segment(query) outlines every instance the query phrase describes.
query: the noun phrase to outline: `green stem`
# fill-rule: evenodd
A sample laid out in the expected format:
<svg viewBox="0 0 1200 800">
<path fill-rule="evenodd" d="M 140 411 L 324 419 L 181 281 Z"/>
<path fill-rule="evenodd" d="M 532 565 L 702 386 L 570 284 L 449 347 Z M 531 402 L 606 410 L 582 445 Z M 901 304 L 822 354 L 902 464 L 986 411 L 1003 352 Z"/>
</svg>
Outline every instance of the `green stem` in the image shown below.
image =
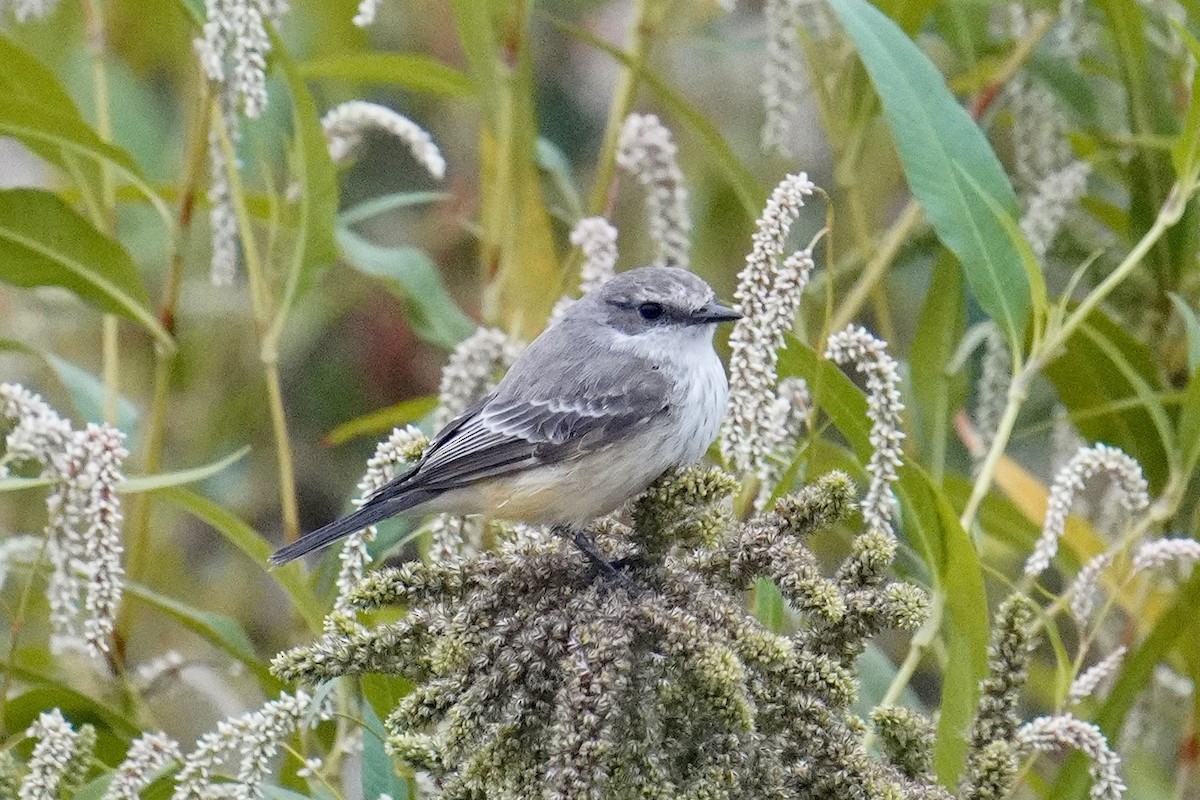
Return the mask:
<svg viewBox="0 0 1200 800">
<path fill-rule="evenodd" d="M 617 147 L 621 129 L 633 106 L 648 56 L 656 25 L 661 13 L 654 14 L 655 0 L 637 0 L 635 18 L 631 35 L 628 64 L 623 71 L 611 101 L 603 140 L 600 149 L 600 159 L 595 172 L 592 191 L 587 206 L 589 215 L 604 214 L 609 204 L 615 172 Z"/>
<path fill-rule="evenodd" d="M 902 212 L 885 234 L 879 246 L 849 293 L 839 306 L 832 319 L 829 327 L 830 331 L 839 331 L 852 321 L 872 294 L 887 272 L 901 248 L 923 217 L 921 206 L 914 200 L 910 200 Z"/>
<path fill-rule="evenodd" d="M 119 326 L 118 318 L 111 314 L 104 314 L 102 321 L 102 340 L 104 393 L 103 420 L 114 427 L 118 425 L 118 401 L 120 389 Z"/>
<path fill-rule="evenodd" d="M 895 705 L 936 639 L 942 621 L 944 606 L 944 596 L 939 592 L 932 598 L 929 617 L 921 628 L 913 637 L 908 651 L 896 674 L 878 705 L 879 709 Z M 874 742 L 875 732 L 870 728 L 864 736 L 864 746 L 868 751 Z"/>
<path fill-rule="evenodd" d="M 10 622 L 10 639 L 8 651 L 6 655 L 4 673 L 0 681 L 0 739 L 7 738 L 9 732 L 6 726 L 5 704 L 10 694 L 13 677 L 13 668 L 16 662 L 20 635 L 24 627 L 24 623 L 32 597 L 32 588 L 36 577 L 47 557 L 49 540 L 43 536 L 37 557 L 31 567 L 20 598 L 17 611 Z"/>
<path fill-rule="evenodd" d="M 254 230 L 237 162 L 236 152 L 218 109 L 212 111 L 212 123 L 216 128 L 226 164 L 226 176 L 230 185 L 230 192 L 241 239 L 242 251 L 247 271 L 251 301 L 260 347 L 260 359 L 263 365 L 276 448 L 280 501 L 285 541 L 294 541 L 300 536 L 300 527 L 292 451 L 289 437 L 278 366 L 278 352 L 269 338 L 271 320 L 271 302 L 265 268 L 254 237 Z"/>
<path fill-rule="evenodd" d="M 1027 383 L 1033 376 L 1026 368 L 1015 374 L 1009 388 L 1005 409 L 996 430 L 989 449 L 981 465 L 970 495 L 960 518 L 961 526 L 969 535 L 977 517 L 980 506 L 990 487 L 1014 429 L 1017 418 L 1027 396 Z"/>
<path fill-rule="evenodd" d="M 157 316 L 164 329 L 173 335 L 184 266 L 184 238 L 190 227 L 197 193 L 206 160 L 207 129 L 209 124 L 207 83 L 203 83 L 197 111 L 189 128 L 188 150 L 185 160 L 187 166 L 182 185 L 170 261 Z M 155 370 L 149 418 L 147 422 L 142 462 L 143 472 L 148 475 L 158 472 L 162 464 L 171 376 L 175 353 L 160 346 L 155 350 Z M 149 526 L 154 493 L 148 492 L 138 496 L 130 519 L 127 555 L 127 569 L 129 581 L 145 583 L 143 573 L 150 551 Z M 127 635 L 127 618 L 123 613 L 118 623 L 118 630 Z"/>
</svg>

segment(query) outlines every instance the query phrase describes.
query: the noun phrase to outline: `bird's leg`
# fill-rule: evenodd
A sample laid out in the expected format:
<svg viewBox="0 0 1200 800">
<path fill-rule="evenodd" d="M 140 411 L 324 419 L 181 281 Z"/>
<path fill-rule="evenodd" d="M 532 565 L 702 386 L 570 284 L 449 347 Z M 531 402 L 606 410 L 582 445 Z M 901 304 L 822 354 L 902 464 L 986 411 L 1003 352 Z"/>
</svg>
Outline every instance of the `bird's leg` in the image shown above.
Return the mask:
<svg viewBox="0 0 1200 800">
<path fill-rule="evenodd" d="M 629 579 L 619 571 L 617 566 L 607 560 L 592 537 L 583 530 L 574 530 L 566 526 L 557 526 L 553 529 L 556 534 L 570 539 L 585 557 L 591 562 L 593 569 L 593 575 L 602 574 L 623 585 L 629 586 Z"/>
</svg>

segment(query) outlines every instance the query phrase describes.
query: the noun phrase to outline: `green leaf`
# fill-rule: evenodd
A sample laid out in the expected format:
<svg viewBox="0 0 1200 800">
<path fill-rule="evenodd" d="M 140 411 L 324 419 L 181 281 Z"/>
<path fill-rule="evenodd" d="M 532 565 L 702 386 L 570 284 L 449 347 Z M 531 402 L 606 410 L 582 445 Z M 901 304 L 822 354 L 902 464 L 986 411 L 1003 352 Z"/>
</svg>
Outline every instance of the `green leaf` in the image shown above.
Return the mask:
<svg viewBox="0 0 1200 800">
<path fill-rule="evenodd" d="M 546 138 L 539 136 L 535 144 L 535 156 L 538 167 L 549 177 L 552 184 L 567 205 L 567 212 L 572 221 L 583 216 L 583 203 L 575 184 L 570 161 L 558 146 Z"/>
<path fill-rule="evenodd" d="M 934 580 L 936 601 L 943 609 L 940 631 L 946 654 L 938 714 L 935 766 L 939 781 L 946 787 L 955 786 L 967 752 L 967 743 L 963 735 L 975 716 L 980 681 L 986 676 L 989 617 L 982 569 L 974 544 L 962 527 L 954 510 L 943 493 L 918 465 L 909 464 L 902 467 L 897 491 L 904 514 L 904 533 L 914 542 Z"/>
<path fill-rule="evenodd" d="M 924 462 L 935 476 L 940 476 L 944 469 L 953 413 L 964 405 L 967 393 L 967 380 L 964 374 L 951 374 L 947 368 L 965 331 L 965 301 L 962 271 L 959 264 L 947 251 L 943 250 L 934 267 L 925 304 L 918 319 L 910 357 L 911 383 L 916 401 L 913 405 L 918 445 Z"/>
<path fill-rule="evenodd" d="M 340 213 L 337 219 L 337 225 L 343 227 L 351 227 L 374 217 L 397 209 L 432 203 L 451 198 L 451 194 L 446 192 L 414 191 L 389 194 L 362 202 Z"/>
<path fill-rule="evenodd" d="M 865 0 L 831 0 L 832 6 L 855 45 L 880 98 L 888 124 L 910 186 L 940 239 L 959 257 L 969 284 L 985 312 L 1001 326 L 1015 351 L 1022 344 L 1029 310 L 1029 283 L 1020 257 L 992 209 L 978 195 L 989 197 L 1003 213 L 1015 219 L 1019 206 L 1010 182 L 980 129 L 949 91 L 940 73 L 904 32 Z"/>
<path fill-rule="evenodd" d="M 297 240 L 290 260 L 282 298 L 269 334 L 271 341 L 278 342 L 288 315 L 297 299 L 305 294 L 315 283 L 321 271 L 337 259 L 337 249 L 333 238 L 338 199 L 336 174 L 314 101 L 279 37 L 272 31 L 272 58 L 280 67 L 287 81 L 293 102 L 293 150 L 290 159 L 293 179 L 299 188 L 298 202 L 289 206 L 288 222 L 296 228 Z"/>
<path fill-rule="evenodd" d="M 1190 101 L 1182 130 L 1172 149 L 1172 162 L 1178 178 L 1186 180 L 1194 177 L 1200 169 L 1200 73 L 1193 78 Z M 1185 25 L 1170 16 L 1166 18 L 1186 45 L 1193 58 L 1200 58 L 1200 42 Z"/>
<path fill-rule="evenodd" d="M 78 366 L 49 352 L 44 352 L 14 340 L 0 339 L 0 351 L 9 350 L 39 358 L 47 365 L 69 394 L 76 411 L 83 421 L 102 422 L 105 392 L 102 379 Z M 139 408 L 122 394 L 118 399 L 117 427 L 132 437 L 138 426 Z M 126 449 L 134 449 L 132 438 L 126 441 Z"/>
<path fill-rule="evenodd" d="M 643 70 L 640 75 L 641 79 L 676 118 L 692 130 L 698 138 L 706 159 L 717 167 L 729 182 L 750 220 L 757 218 L 765 203 L 767 194 L 760 182 L 738 157 L 715 125 L 680 93 L 650 70 Z M 558 20 L 552 20 L 555 26 L 567 34 L 607 54 L 627 68 L 637 66 L 628 54 L 580 28 Z"/>
<path fill-rule="evenodd" d="M 785 613 L 784 598 L 775 583 L 767 578 L 759 578 L 756 582 L 754 589 L 754 609 L 756 618 L 769 630 L 778 633 L 783 630 L 785 619 Z"/>
<path fill-rule="evenodd" d="M 345 260 L 360 271 L 381 280 L 386 288 L 403 302 L 409 322 L 415 332 L 424 339 L 450 350 L 474 330 L 475 325 L 457 306 L 444 288 L 436 264 L 423 252 L 410 246 L 384 247 L 370 242 L 346 228 L 338 228 L 337 240 Z"/>
<path fill-rule="evenodd" d="M 122 755 L 129 740 L 140 733 L 135 723 L 115 710 L 63 683 L 49 680 L 32 670 L 13 668 L 10 673 L 23 684 L 33 684 L 26 691 L 8 698 L 3 709 L 3 729 L 9 732 L 25 730 L 42 713 L 52 708 L 58 708 L 73 725 L 92 724 L 97 730 L 97 753 L 102 759 L 116 761 Z M 0 672 L 5 666 L 0 662 Z"/>
<path fill-rule="evenodd" d="M 968 729 L 974 714 L 979 681 L 985 675 L 988 628 L 988 611 L 981 566 L 974 546 L 942 491 L 918 465 L 905 463 L 900 469 L 895 491 L 902 507 L 904 524 L 901 532 L 921 555 L 934 584 L 935 598 L 943 610 L 939 632 L 947 652 L 947 667 L 942 686 L 935 760 L 938 777 L 945 786 L 954 786 L 967 749 L 962 733 Z M 780 358 L 780 375 L 801 375 L 808 383 L 815 402 L 847 439 L 862 464 L 872 455 L 866 397 L 840 369 L 794 338 L 790 338 Z"/>
<path fill-rule="evenodd" d="M 268 694 L 277 693 L 284 685 L 271 675 L 267 666 L 258 656 L 246 632 L 237 621 L 222 614 L 194 607 L 184 602 L 161 594 L 147 587 L 134 583 L 126 583 L 126 592 L 171 617 L 209 642 L 238 660 L 254 673 Z"/>
<path fill-rule="evenodd" d="M 391 432 L 395 427 L 416 422 L 429 414 L 437 407 L 438 399 L 436 395 L 427 395 L 403 401 L 392 406 L 372 412 L 340 424 L 324 437 L 323 443 L 328 446 L 337 446 L 357 437 L 377 436 Z"/>
<path fill-rule="evenodd" d="M 122 494 L 135 494 L 156 491 L 202 481 L 222 471 L 248 454 L 251 448 L 247 446 L 213 463 L 190 469 L 144 476 L 129 476 L 119 484 L 118 491 Z M 11 478 L 0 479 L 0 492 L 48 487 L 53 484 L 53 480 L 48 478 Z"/>
<path fill-rule="evenodd" d="M 209 499 L 177 487 L 170 487 L 159 490 L 162 498 L 175 505 L 212 527 L 261 568 L 267 571 L 267 558 L 275 549 L 247 524 Z M 321 631 L 324 610 L 305 581 L 299 563 L 294 564 L 271 570 L 270 574 L 285 591 L 299 615 L 313 631 Z"/>
<path fill-rule="evenodd" d="M 408 800 L 408 781 L 397 774 L 393 760 L 384 747 L 387 734 L 381 721 L 370 703 L 364 700 L 361 704 L 363 720 L 366 730 L 363 737 L 362 788 L 364 798 L 377 798 L 384 794 L 390 795 L 395 800 Z"/>
<path fill-rule="evenodd" d="M 1181 454 L 1181 479 L 1186 483 L 1190 478 L 1200 460 L 1200 371 L 1192 375 L 1185 391 L 1178 424 L 1178 449 Z"/>
<path fill-rule="evenodd" d="M 57 148 L 65 158 L 49 159 L 71 173 L 73 164 L 66 156 L 79 157 L 98 164 L 107 164 L 142 192 L 168 226 L 173 226 L 174 218 L 170 210 L 146 180 L 130 155 L 121 149 L 102 140 L 97 133 L 88 126 L 74 109 L 64 110 L 21 97 L 16 93 L 0 92 L 0 135 L 12 136 L 42 155 L 52 152 L 49 148 Z"/>
<path fill-rule="evenodd" d="M 248 445 L 212 463 L 189 469 L 144 476 L 131 476 L 120 484 L 119 491 L 124 494 L 151 492 L 202 481 L 217 474 L 246 456 L 252 449 Z"/>
<path fill-rule="evenodd" d="M 503 94 L 496 71 L 496 59 L 499 48 L 492 18 L 493 10 L 490 3 L 481 3 L 474 0 L 454 0 L 452 5 L 459 44 L 466 58 L 470 80 L 475 90 L 481 106 L 489 117 L 494 117 L 498 110 Z"/>
<path fill-rule="evenodd" d="M 0 280 L 23 287 L 54 285 L 65 287 L 101 310 L 122 315 L 140 324 L 162 344 L 173 349 L 173 340 L 148 309 L 149 300 L 131 257 L 119 243 L 101 233 L 54 194 L 34 189 L 0 190 Z"/>
<path fill-rule="evenodd" d="M 1188 344 L 1188 364 L 1189 374 L 1197 374 L 1197 369 L 1200 365 L 1200 321 L 1195 310 L 1191 308 L 1183 297 L 1172 291 L 1169 296 L 1185 325 Z"/>
<path fill-rule="evenodd" d="M 306 61 L 299 65 L 300 73 L 305 79 L 340 80 L 391 85 L 414 91 L 448 97 L 468 97 L 474 93 L 474 85 L 465 74 L 446 65 L 422 55 L 372 52 L 333 56 Z"/>
<path fill-rule="evenodd" d="M 1098 310 L 1092 313 L 1068 340 L 1061 355 L 1045 367 L 1044 373 L 1054 386 L 1060 399 L 1071 413 L 1072 421 L 1087 440 L 1104 442 L 1118 447 L 1139 461 L 1154 492 L 1160 491 L 1167 479 L 1168 467 L 1179 455 L 1172 446 L 1175 437 L 1170 421 L 1156 394 L 1163 390 L 1156 373 L 1155 360 L 1149 348 L 1135 339 L 1122 327 Z M 1113 409 L 1100 411 L 1112 403 Z"/>
</svg>

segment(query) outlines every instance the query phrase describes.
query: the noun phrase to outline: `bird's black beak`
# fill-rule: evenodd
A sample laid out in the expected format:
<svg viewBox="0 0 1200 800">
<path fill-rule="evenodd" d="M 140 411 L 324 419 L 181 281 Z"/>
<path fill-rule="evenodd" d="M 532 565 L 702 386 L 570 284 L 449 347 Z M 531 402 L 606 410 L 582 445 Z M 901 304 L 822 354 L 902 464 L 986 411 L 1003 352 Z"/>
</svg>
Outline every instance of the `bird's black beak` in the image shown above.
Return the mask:
<svg viewBox="0 0 1200 800">
<path fill-rule="evenodd" d="M 720 323 L 734 321 L 741 319 L 743 315 L 731 308 L 719 304 L 714 301 L 709 303 L 693 312 L 691 316 L 691 321 L 700 324 Z"/>
</svg>

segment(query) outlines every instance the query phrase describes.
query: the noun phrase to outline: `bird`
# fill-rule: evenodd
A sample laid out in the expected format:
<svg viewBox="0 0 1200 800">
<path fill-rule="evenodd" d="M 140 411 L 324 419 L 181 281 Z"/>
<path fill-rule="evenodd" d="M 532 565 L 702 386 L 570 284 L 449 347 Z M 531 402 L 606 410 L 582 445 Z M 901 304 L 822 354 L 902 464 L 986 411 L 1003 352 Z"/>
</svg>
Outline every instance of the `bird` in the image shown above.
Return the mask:
<svg viewBox="0 0 1200 800">
<path fill-rule="evenodd" d="M 496 387 L 438 431 L 418 461 L 368 497 L 358 509 L 284 546 L 268 558 L 273 566 L 283 565 L 392 516 L 448 512 L 546 525 L 575 543 L 598 570 L 616 572 L 583 529 L 590 522 L 613 511 L 644 490 L 665 471 L 699 462 L 716 436 L 725 413 L 728 391 L 725 370 L 712 344 L 717 324 L 739 320 L 742 314 L 717 302 L 712 288 L 696 274 L 675 266 L 649 266 L 623 271 L 575 301 L 525 349 Z"/>
</svg>

